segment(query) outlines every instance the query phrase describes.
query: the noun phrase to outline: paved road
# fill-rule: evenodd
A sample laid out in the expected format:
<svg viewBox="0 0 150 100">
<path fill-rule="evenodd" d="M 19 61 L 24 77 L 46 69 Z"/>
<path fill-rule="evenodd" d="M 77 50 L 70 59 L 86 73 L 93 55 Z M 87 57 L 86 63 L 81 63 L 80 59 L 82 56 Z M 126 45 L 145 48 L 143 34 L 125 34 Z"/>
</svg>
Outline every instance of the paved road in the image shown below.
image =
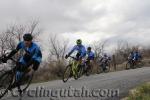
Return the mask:
<svg viewBox="0 0 150 100">
<path fill-rule="evenodd" d="M 78 80 L 71 79 L 66 83 L 64 83 L 60 80 L 52 81 L 53 82 L 48 82 L 37 84 L 33 84 L 29 87 L 30 91 L 29 91 L 25 94 L 24 94 L 22 98 L 9 96 L 8 96 L 2 99 L 5 100 L 20 100 L 18 99 L 27 100 L 119 100 L 126 95 L 127 95 L 129 89 L 131 89 L 142 83 L 150 81 L 150 67 L 143 67 L 145 68 L 140 68 L 131 70 L 119 71 L 117 72 L 105 73 L 97 75 L 94 75 L 87 77 L 84 76 Z M 52 97 L 44 97 L 44 95 L 40 97 L 40 91 L 42 94 L 44 90 L 46 91 L 45 94 L 50 94 L 48 95 Z M 66 93 L 67 97 L 61 97 L 59 98 L 60 95 L 63 96 L 65 95 L 62 93 Z M 34 93 L 37 88 L 38 92 Z M 74 94 L 77 97 L 73 97 Z M 110 96 L 114 95 L 114 97 L 110 97 Z M 36 97 L 32 97 L 35 95 L 36 95 Z M 56 90 L 57 88 L 57 91 L 53 91 Z M 112 92 L 113 94 L 110 93 Z M 66 92 L 65 90 L 66 88 Z M 109 93 L 109 97 L 108 96 Z M 82 94 L 82 98 L 81 96 Z"/>
</svg>

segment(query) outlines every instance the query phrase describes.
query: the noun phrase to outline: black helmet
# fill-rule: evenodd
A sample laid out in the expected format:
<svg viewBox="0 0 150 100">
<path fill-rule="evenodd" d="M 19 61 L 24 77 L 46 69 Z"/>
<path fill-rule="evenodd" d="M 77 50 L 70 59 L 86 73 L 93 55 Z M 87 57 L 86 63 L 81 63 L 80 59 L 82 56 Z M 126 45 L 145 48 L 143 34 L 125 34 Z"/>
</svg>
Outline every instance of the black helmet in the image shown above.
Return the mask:
<svg viewBox="0 0 150 100">
<path fill-rule="evenodd" d="M 91 47 L 88 47 L 87 50 L 91 50 Z"/>
<path fill-rule="evenodd" d="M 24 41 L 31 41 L 33 38 L 31 34 L 30 33 L 26 33 L 26 35 L 25 33 L 23 37 Z"/>
</svg>

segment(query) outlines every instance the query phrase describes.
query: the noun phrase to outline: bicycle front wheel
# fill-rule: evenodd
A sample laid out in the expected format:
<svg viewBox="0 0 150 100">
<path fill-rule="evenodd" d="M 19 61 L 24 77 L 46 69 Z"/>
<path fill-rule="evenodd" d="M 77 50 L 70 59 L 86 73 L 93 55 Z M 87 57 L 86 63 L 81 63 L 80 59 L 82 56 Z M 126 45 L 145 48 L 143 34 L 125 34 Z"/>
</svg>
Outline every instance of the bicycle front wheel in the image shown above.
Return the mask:
<svg viewBox="0 0 150 100">
<path fill-rule="evenodd" d="M 71 65 L 68 65 L 65 70 L 63 76 L 63 82 L 67 82 L 68 80 L 71 76 Z"/>
<path fill-rule="evenodd" d="M 0 98 L 2 98 L 8 91 L 11 87 L 12 82 L 13 80 L 13 76 L 14 76 L 12 71 L 8 71 L 4 73 L 0 76 Z"/>
<path fill-rule="evenodd" d="M 126 64 L 125 70 L 126 68 L 126 70 L 130 69 L 131 65 L 129 62 L 127 63 Z"/>
<path fill-rule="evenodd" d="M 22 92 L 26 91 L 27 87 L 28 88 L 32 81 L 34 73 L 33 73 L 30 75 L 29 76 L 26 72 L 22 77 L 22 78 L 19 82 L 20 86 L 19 87 Z"/>
</svg>

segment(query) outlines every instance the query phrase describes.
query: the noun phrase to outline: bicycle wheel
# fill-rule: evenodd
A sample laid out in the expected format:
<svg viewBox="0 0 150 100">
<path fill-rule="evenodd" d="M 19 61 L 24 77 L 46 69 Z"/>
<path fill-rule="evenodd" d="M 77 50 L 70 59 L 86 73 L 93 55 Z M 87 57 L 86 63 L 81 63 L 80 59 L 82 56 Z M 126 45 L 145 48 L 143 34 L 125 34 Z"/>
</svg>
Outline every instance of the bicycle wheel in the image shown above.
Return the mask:
<svg viewBox="0 0 150 100">
<path fill-rule="evenodd" d="M 131 65 L 128 61 L 125 68 L 126 70 L 130 69 Z"/>
<path fill-rule="evenodd" d="M 89 76 L 92 72 L 92 68 L 88 66 L 87 70 L 86 71 L 86 76 Z"/>
<path fill-rule="evenodd" d="M 22 77 L 20 81 L 19 82 L 20 87 L 19 85 L 19 87 L 22 92 L 26 91 L 27 87 L 28 88 L 32 81 L 34 73 L 30 74 L 32 75 L 27 75 L 26 72 Z"/>
<path fill-rule="evenodd" d="M 110 65 L 108 65 L 107 67 L 106 65 L 106 70 L 105 71 L 106 73 L 110 72 Z"/>
<path fill-rule="evenodd" d="M 103 66 L 99 65 L 97 67 L 97 74 L 103 73 L 102 72 L 102 67 Z"/>
<path fill-rule="evenodd" d="M 78 68 L 78 78 L 80 78 L 83 74 L 84 69 L 83 66 L 79 65 Z"/>
<path fill-rule="evenodd" d="M 6 72 L 0 76 L 0 98 L 1 98 L 7 93 L 11 86 L 13 80 L 13 76 L 14 76 L 12 72 L 13 71 L 8 71 Z"/>
<path fill-rule="evenodd" d="M 68 80 L 71 76 L 71 65 L 68 65 L 65 70 L 63 76 L 63 82 L 67 82 Z"/>
<path fill-rule="evenodd" d="M 144 65 L 145 64 L 141 61 L 139 61 L 138 64 L 138 68 L 142 68 Z"/>
</svg>

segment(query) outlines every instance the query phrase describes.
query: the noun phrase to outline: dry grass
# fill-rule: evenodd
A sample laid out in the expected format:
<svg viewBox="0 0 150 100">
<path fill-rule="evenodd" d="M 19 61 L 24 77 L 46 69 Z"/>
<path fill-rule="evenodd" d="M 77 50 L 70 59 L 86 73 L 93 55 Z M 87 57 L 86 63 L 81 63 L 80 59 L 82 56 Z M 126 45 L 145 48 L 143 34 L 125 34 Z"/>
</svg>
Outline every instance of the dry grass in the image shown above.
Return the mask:
<svg viewBox="0 0 150 100">
<path fill-rule="evenodd" d="M 137 89 L 130 90 L 129 95 L 130 96 L 123 99 L 121 100 L 150 100 L 150 83 L 145 83 L 147 84 L 144 84 L 136 88 Z"/>
</svg>

